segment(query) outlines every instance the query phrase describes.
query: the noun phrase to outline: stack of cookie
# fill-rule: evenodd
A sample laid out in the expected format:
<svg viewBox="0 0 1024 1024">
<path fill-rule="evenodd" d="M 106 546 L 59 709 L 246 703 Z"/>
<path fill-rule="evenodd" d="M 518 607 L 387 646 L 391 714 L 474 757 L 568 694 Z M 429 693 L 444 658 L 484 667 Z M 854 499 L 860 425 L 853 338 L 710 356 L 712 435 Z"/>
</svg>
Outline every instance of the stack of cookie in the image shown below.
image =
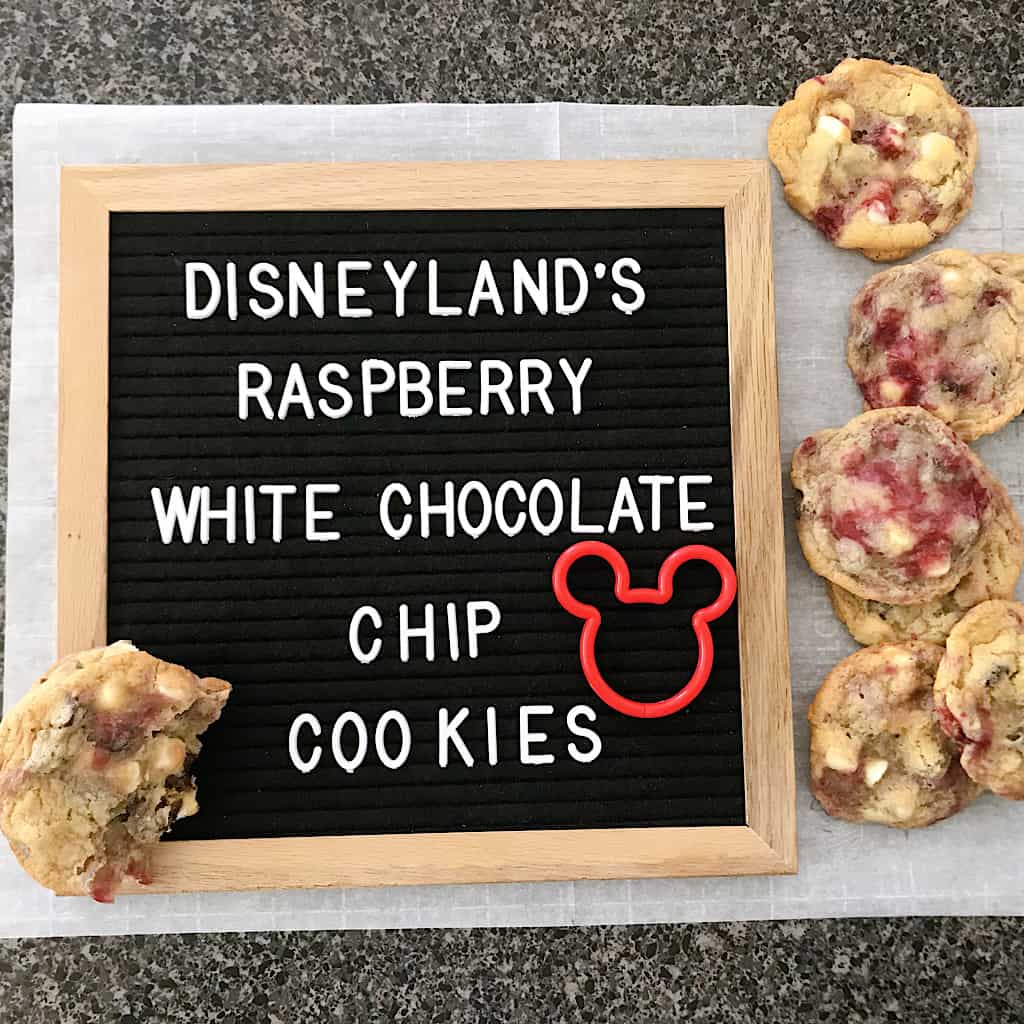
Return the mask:
<svg viewBox="0 0 1024 1024">
<path fill-rule="evenodd" d="M 864 648 L 831 671 L 810 708 L 812 790 L 827 812 L 841 818 L 911 828 L 929 825 L 960 810 L 983 789 L 1014 799 L 1024 799 L 1024 606 L 1010 601 L 1024 562 L 1024 540 L 1019 516 L 1005 488 L 966 444 L 1007 424 L 1024 410 L 1024 256 L 943 250 L 872 276 L 852 303 L 846 356 L 868 410 L 841 428 L 820 431 L 801 443 L 792 460 L 799 540 L 811 568 L 824 578 L 835 612 Z M 801 86 L 773 120 L 768 149 L 784 180 L 787 201 L 837 245 L 879 260 L 901 259 L 956 225 L 970 207 L 978 140 L 970 118 L 933 75 L 877 61 L 852 59 Z"/>
</svg>

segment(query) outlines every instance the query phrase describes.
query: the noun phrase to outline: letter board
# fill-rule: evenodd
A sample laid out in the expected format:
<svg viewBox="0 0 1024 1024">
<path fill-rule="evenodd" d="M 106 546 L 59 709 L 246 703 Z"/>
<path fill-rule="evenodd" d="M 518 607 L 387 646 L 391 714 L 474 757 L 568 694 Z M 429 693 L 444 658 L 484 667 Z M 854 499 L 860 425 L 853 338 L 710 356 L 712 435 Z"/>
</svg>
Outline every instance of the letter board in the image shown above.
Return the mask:
<svg viewBox="0 0 1024 1024">
<path fill-rule="evenodd" d="M 63 181 L 59 621 L 62 652 L 125 637 L 157 655 L 233 682 L 234 694 L 196 764 L 201 813 L 179 822 L 158 851 L 156 889 L 767 872 L 793 870 L 793 792 L 766 171 L 762 163 L 659 163 L 289 166 L 234 168 L 66 168 Z"/>
</svg>

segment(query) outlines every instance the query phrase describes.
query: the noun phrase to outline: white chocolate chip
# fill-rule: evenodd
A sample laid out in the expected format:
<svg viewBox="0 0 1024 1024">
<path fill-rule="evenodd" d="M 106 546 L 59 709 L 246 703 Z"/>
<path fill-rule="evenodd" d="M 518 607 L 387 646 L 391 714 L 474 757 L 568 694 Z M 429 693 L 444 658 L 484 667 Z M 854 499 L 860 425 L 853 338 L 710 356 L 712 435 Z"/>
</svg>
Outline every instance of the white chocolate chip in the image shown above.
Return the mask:
<svg viewBox="0 0 1024 1024">
<path fill-rule="evenodd" d="M 920 142 L 919 157 L 908 170 L 908 174 L 936 186 L 950 177 L 961 160 L 955 144 L 949 137 L 937 132 L 930 132 L 923 136 Z"/>
<path fill-rule="evenodd" d="M 912 549 L 916 542 L 915 535 L 904 527 L 890 519 L 879 531 L 879 547 L 892 557 L 898 556 Z"/>
<path fill-rule="evenodd" d="M 963 276 L 958 270 L 952 268 L 948 268 L 940 275 L 940 280 L 943 285 L 948 288 L 956 288 L 962 280 Z"/>
<path fill-rule="evenodd" d="M 123 707 L 128 701 L 128 690 L 119 680 L 112 679 L 102 684 L 95 695 L 94 702 L 95 706 L 101 710 L 108 711 L 113 711 Z"/>
<path fill-rule="evenodd" d="M 869 759 L 865 765 L 864 776 L 865 782 L 868 787 L 874 787 L 887 772 L 889 765 L 888 761 L 881 759 Z"/>
<path fill-rule="evenodd" d="M 833 744 L 828 747 L 825 753 L 825 763 L 827 767 L 835 771 L 848 774 L 856 771 L 858 764 L 857 753 L 851 744 Z"/>
<path fill-rule="evenodd" d="M 850 130 L 844 122 L 840 119 L 827 114 L 822 114 L 818 119 L 816 125 L 816 131 L 827 135 L 839 141 L 846 142 L 850 141 L 851 137 Z"/>
<path fill-rule="evenodd" d="M 111 763 L 105 771 L 105 776 L 112 785 L 121 792 L 130 793 L 138 787 L 142 779 L 141 765 L 135 759 Z"/>
<path fill-rule="evenodd" d="M 866 217 L 869 222 L 877 224 L 890 224 L 890 219 L 885 203 L 875 200 L 866 205 Z"/>
<path fill-rule="evenodd" d="M 924 567 L 924 575 L 930 578 L 938 578 L 948 573 L 951 567 L 951 560 L 948 554 L 931 562 Z"/>
<path fill-rule="evenodd" d="M 903 397 L 905 390 L 905 386 L 894 379 L 890 378 L 886 378 L 879 386 L 879 395 L 887 402 L 899 402 Z"/>
<path fill-rule="evenodd" d="M 920 146 L 922 158 L 934 163 L 941 161 L 951 152 L 955 158 L 955 145 L 952 139 L 945 135 L 937 132 L 929 132 L 922 137 Z"/>
<path fill-rule="evenodd" d="M 154 776 L 163 778 L 180 772 L 184 764 L 186 753 L 186 745 L 181 739 L 170 737 L 156 737 L 151 743 L 149 755 L 149 764 L 151 771 Z"/>
</svg>

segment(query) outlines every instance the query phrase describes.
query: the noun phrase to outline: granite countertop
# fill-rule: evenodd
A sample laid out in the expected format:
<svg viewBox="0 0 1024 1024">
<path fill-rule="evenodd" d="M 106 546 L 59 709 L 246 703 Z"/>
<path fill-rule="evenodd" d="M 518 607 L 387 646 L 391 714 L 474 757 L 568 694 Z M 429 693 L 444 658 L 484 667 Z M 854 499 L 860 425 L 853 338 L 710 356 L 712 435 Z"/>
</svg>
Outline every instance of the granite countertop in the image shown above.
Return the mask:
<svg viewBox="0 0 1024 1024">
<path fill-rule="evenodd" d="M 5 447 L 11 289 L 10 125 L 16 101 L 153 103 L 479 101 L 580 101 L 646 103 L 779 103 L 797 82 L 853 53 L 915 63 L 940 74 L 964 103 L 982 105 L 1024 105 L 1019 5 L 1012 0 L 959 6 L 909 2 L 889 3 L 715 0 L 692 6 L 675 0 L 483 0 L 341 2 L 117 0 L 10 0 L 0 7 L 0 175 L 0 403 L 0 443 Z M 1020 1017 L 1024 931 L 1014 918 L 797 922 L 558 929 L 220 935 L 0 942 L 0 1022 L 290 1021 L 588 1021 L 737 1020 L 782 1021 L 1010 1020 Z"/>
</svg>

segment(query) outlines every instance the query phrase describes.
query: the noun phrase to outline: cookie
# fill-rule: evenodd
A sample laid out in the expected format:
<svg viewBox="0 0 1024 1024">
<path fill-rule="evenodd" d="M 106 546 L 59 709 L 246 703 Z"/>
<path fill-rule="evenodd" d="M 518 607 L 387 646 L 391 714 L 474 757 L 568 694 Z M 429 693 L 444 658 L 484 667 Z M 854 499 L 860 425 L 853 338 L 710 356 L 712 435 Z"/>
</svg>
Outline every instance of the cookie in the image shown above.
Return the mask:
<svg viewBox="0 0 1024 1024">
<path fill-rule="evenodd" d="M 998 271 L 988 262 L 960 250 L 942 250 L 907 265 L 890 268 L 870 278 L 851 304 L 847 360 L 868 409 L 919 404 L 950 425 L 962 438 L 969 441 L 997 430 L 1024 411 L 1024 283 Z"/>
<path fill-rule="evenodd" d="M 943 647 L 921 641 L 865 648 L 845 659 L 830 672 L 809 708 L 811 791 L 828 814 L 853 822 L 873 822 L 905 829 L 923 827 L 948 817 L 969 804 L 980 791 L 959 765 L 957 745 L 940 729 L 933 706 L 933 683 L 943 652 Z"/>
<path fill-rule="evenodd" d="M 903 606 L 887 604 L 858 597 L 831 582 L 827 583 L 828 593 L 836 614 L 859 643 L 866 645 L 914 640 L 944 643 L 950 631 L 971 608 L 987 600 L 1012 596 L 1024 562 L 1024 537 L 1019 516 L 1003 485 L 993 479 L 990 485 L 992 492 L 992 516 L 982 531 L 981 542 L 971 566 L 956 586 L 947 594 L 923 603 Z"/>
<path fill-rule="evenodd" d="M 996 599 L 979 605 L 966 615 L 951 632 L 935 681 L 935 703 L 943 728 L 961 747 L 961 766 L 975 782 L 1001 796 L 1017 800 L 1024 799 L 1024 604 Z"/>
<path fill-rule="evenodd" d="M 108 903 L 125 873 L 141 882 L 148 881 L 148 850 L 177 819 L 197 812 L 196 788 L 189 769 L 201 747 L 197 736 L 218 718 L 231 690 L 223 680 L 204 679 L 122 642 L 61 659 L 4 717 L 0 727 L 0 824 L 20 864 L 38 881 L 60 895 L 87 894 Z"/>
<path fill-rule="evenodd" d="M 913 605 L 929 601 L 952 591 L 975 561 L 985 529 L 993 515 L 994 479 L 973 452 L 940 421 L 918 406 L 865 412 L 839 429 L 822 431 L 806 439 L 794 453 L 791 476 L 798 494 L 797 535 L 811 569 L 860 598 L 896 605 Z"/>
<path fill-rule="evenodd" d="M 793 99 L 782 106 L 769 126 L 768 152 L 783 180 L 787 202 L 838 247 L 859 250 L 871 260 L 896 260 L 904 257 L 949 231 L 969 210 L 973 192 L 972 176 L 977 157 L 977 134 L 972 120 L 936 76 L 909 67 L 876 60 L 847 58 L 830 73 L 800 84 Z"/>
</svg>

